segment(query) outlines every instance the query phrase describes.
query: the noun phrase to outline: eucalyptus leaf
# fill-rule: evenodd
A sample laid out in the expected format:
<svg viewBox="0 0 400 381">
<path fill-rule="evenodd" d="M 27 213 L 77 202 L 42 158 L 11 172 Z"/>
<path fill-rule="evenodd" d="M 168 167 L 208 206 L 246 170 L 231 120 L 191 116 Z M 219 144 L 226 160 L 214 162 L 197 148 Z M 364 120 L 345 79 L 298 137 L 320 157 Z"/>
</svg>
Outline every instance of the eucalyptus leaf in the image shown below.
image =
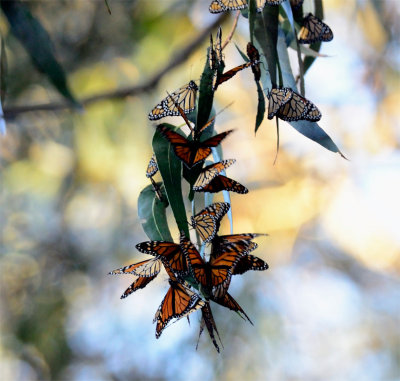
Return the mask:
<svg viewBox="0 0 400 381">
<path fill-rule="evenodd" d="M 157 131 L 154 133 L 152 144 L 161 176 L 162 176 L 163 182 L 168 200 L 171 207 L 179 230 L 183 230 L 188 237 L 189 233 L 187 219 L 182 193 L 181 179 L 182 175 L 182 162 L 177 158 L 169 141 L 165 138 Z M 175 126 L 164 124 L 168 128 L 175 129 Z"/>
<path fill-rule="evenodd" d="M 261 124 L 264 119 L 265 112 L 266 110 L 265 97 L 262 89 L 260 83 L 256 81 L 258 97 L 258 103 L 255 128 L 255 133 L 256 133 Z"/>
<path fill-rule="evenodd" d="M 163 187 L 161 187 L 161 183 L 157 183 L 161 190 L 163 198 L 165 198 L 165 201 L 160 201 L 156 195 L 151 184 L 145 187 L 141 192 L 138 199 L 138 215 L 144 231 L 151 241 L 158 240 L 173 241 L 168 227 L 166 215 L 166 208 L 168 204 L 166 200 L 167 196 Z"/>
<path fill-rule="evenodd" d="M 30 56 L 34 64 L 38 70 L 45 74 L 58 91 L 62 95 L 73 104 L 77 107 L 81 107 L 72 94 L 68 86 L 67 79 L 64 70 L 55 57 L 51 40 L 48 33 L 41 24 L 31 13 L 25 2 L 15 1 L 1 1 L 0 5 L 10 25 L 11 30 L 25 48 Z"/>
</svg>

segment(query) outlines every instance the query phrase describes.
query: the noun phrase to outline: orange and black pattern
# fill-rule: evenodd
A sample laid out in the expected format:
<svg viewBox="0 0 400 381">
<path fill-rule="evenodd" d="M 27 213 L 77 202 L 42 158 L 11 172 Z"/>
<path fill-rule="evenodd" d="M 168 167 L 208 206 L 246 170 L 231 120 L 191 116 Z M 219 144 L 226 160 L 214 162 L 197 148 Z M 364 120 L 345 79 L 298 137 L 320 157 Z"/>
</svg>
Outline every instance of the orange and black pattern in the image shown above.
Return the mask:
<svg viewBox="0 0 400 381">
<path fill-rule="evenodd" d="M 230 134 L 233 130 L 229 130 L 214 136 L 202 142 L 198 140 L 189 140 L 178 133 L 173 131 L 164 125 L 158 125 L 157 129 L 172 145 L 174 151 L 177 157 L 183 161 L 188 168 L 191 168 L 198 163 L 203 161 L 210 155 L 212 147 L 217 147 L 226 136 Z"/>
<path fill-rule="evenodd" d="M 235 163 L 236 159 L 227 159 L 229 160 L 224 160 L 207 166 L 201 171 L 196 181 L 193 186 L 193 190 L 198 191 L 205 187 L 207 185 L 217 176 L 224 170 L 230 166 Z"/>
</svg>

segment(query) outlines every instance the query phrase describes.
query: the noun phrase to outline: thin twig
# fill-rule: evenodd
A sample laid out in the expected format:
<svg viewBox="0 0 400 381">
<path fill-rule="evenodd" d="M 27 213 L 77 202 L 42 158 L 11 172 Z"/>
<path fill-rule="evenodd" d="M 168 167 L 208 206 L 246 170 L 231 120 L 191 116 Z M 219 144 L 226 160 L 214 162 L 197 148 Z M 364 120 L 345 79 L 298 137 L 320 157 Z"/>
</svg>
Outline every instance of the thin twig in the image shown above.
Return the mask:
<svg viewBox="0 0 400 381">
<path fill-rule="evenodd" d="M 83 107 L 98 101 L 108 99 L 122 99 L 128 96 L 133 96 L 150 90 L 155 87 L 162 78 L 170 71 L 187 60 L 189 57 L 203 41 L 207 37 L 211 30 L 223 22 L 228 15 L 228 12 L 224 12 L 210 25 L 197 35 L 198 36 L 186 46 L 173 54 L 171 59 L 166 66 L 162 68 L 144 83 L 134 86 L 119 89 L 94 95 L 81 99 L 79 102 Z M 19 114 L 28 112 L 41 111 L 56 111 L 68 109 L 76 109 L 76 106 L 67 101 L 59 101 L 57 102 L 53 102 L 33 105 L 21 106 L 11 106 L 4 108 L 4 114 L 6 119 L 12 118 Z"/>
<path fill-rule="evenodd" d="M 224 42 L 221 47 L 221 51 L 222 50 L 228 45 L 232 38 L 237 26 L 239 17 L 241 13 L 239 10 L 238 10 L 236 14 L 234 22 L 231 30 L 229 34 Z"/>
</svg>

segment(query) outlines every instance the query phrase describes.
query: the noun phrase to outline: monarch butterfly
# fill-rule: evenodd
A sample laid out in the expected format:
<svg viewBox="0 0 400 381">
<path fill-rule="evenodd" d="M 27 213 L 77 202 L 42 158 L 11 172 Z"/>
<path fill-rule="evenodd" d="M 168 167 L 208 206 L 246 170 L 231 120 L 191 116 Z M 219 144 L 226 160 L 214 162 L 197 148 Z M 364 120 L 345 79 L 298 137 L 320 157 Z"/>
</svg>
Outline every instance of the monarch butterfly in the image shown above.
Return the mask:
<svg viewBox="0 0 400 381">
<path fill-rule="evenodd" d="M 304 1 L 305 0 L 290 0 L 290 3 L 293 10 L 295 10 L 299 9 L 302 5 Z"/>
<path fill-rule="evenodd" d="M 213 0 L 209 7 L 209 11 L 212 13 L 218 13 L 223 12 L 229 10 L 237 10 L 242 9 L 247 7 L 247 0 Z"/>
<path fill-rule="evenodd" d="M 205 186 L 209 184 L 215 177 L 219 175 L 220 172 L 227 168 L 231 165 L 235 163 L 236 159 L 228 159 L 230 160 L 225 160 L 206 166 L 200 173 L 195 183 L 194 182 L 193 190 L 197 191 L 201 189 Z"/>
<path fill-rule="evenodd" d="M 273 119 L 273 118 L 282 106 L 284 105 L 291 99 L 293 92 L 290 88 L 284 87 L 286 88 L 273 88 L 268 94 L 268 119 Z"/>
<path fill-rule="evenodd" d="M 125 298 L 134 292 L 147 286 L 147 284 L 151 282 L 157 275 L 158 274 L 148 277 L 138 277 L 125 291 L 121 296 L 120 298 L 123 299 Z"/>
<path fill-rule="evenodd" d="M 276 114 L 278 117 L 285 121 L 295 121 L 303 119 L 306 120 L 317 121 L 321 119 L 321 114 L 317 107 L 313 103 L 296 93 L 297 92 L 292 91 L 292 97 L 288 102 L 281 106 Z"/>
<path fill-rule="evenodd" d="M 219 79 L 223 72 L 225 65 L 223 58 L 222 49 L 222 30 L 220 26 L 217 31 L 216 40 L 216 45 L 213 44 L 212 35 L 210 35 L 209 61 L 209 65 L 213 73 L 213 77 L 212 88 L 214 92 L 219 84 Z"/>
<path fill-rule="evenodd" d="M 212 245 L 211 256 L 216 257 L 227 251 L 235 250 L 243 255 L 247 254 L 256 249 L 258 245 L 250 240 L 257 236 L 257 234 L 252 234 L 240 234 L 234 235 L 220 236 L 216 235 L 212 241 Z"/>
<path fill-rule="evenodd" d="M 198 140 L 189 140 L 178 133 L 171 130 L 164 125 L 158 125 L 157 129 L 172 145 L 175 153 L 185 164 L 188 168 L 192 168 L 196 164 L 204 160 L 211 152 L 211 147 L 217 147 L 223 139 L 233 131 L 233 130 L 226 131 L 210 138 L 202 142 Z"/>
<path fill-rule="evenodd" d="M 333 33 L 329 26 L 323 22 L 318 18 L 310 13 L 303 19 L 303 24 L 299 32 L 298 41 L 303 44 L 310 44 L 319 41 L 323 41 L 327 42 L 333 40 Z"/>
<path fill-rule="evenodd" d="M 209 182 L 211 183 L 204 186 L 200 189 L 197 189 L 198 192 L 204 192 L 215 193 L 224 190 L 241 194 L 245 194 L 248 193 L 248 189 L 246 187 L 234 180 L 222 175 L 219 175 Z"/>
<path fill-rule="evenodd" d="M 191 224 L 193 228 L 195 228 L 198 233 L 203 241 L 204 242 L 208 242 L 212 240 L 216 234 L 219 228 L 220 221 L 223 217 L 228 211 L 230 207 L 230 203 L 214 203 L 205 208 L 196 215 L 191 217 Z"/>
<path fill-rule="evenodd" d="M 217 77 L 216 82 L 214 86 L 214 90 L 216 90 L 217 87 L 224 82 L 225 82 L 230 79 L 234 76 L 239 72 L 244 69 L 252 65 L 251 64 L 250 62 L 246 62 L 246 63 L 240 65 L 222 74 Z"/>
<path fill-rule="evenodd" d="M 233 269 L 240 258 L 242 254 L 235 251 L 229 251 L 225 252 L 216 258 L 211 257 L 209 262 L 204 261 L 195 247 L 182 233 L 181 235 L 180 244 L 189 264 L 190 270 L 193 276 L 200 285 L 205 294 L 219 298 L 223 297 L 225 295 L 230 283 Z"/>
<path fill-rule="evenodd" d="M 165 268 L 171 269 L 173 273 L 183 277 L 188 274 L 188 268 L 185 256 L 182 251 L 180 245 L 172 242 L 160 241 L 146 241 L 136 245 L 136 249 L 141 252 L 147 254 L 154 255 L 157 259 L 161 260 Z"/>
<path fill-rule="evenodd" d="M 149 162 L 146 172 L 146 177 L 150 178 L 154 176 L 158 171 L 158 167 L 157 163 L 155 159 L 155 155 L 153 154 Z"/>
<path fill-rule="evenodd" d="M 168 290 L 155 315 L 154 322 L 156 321 L 156 338 L 158 339 L 169 322 L 171 320 L 175 318 L 179 319 L 190 314 L 198 309 L 203 307 L 205 303 L 200 296 L 191 290 L 184 284 L 179 281 L 176 279 L 169 279 L 170 288 Z"/>
<path fill-rule="evenodd" d="M 180 113 L 176 105 L 179 105 L 185 114 L 189 113 L 194 110 L 196 101 L 196 96 L 198 88 L 194 81 L 190 81 L 187 85 L 183 86 L 169 95 L 165 98 L 157 105 L 153 109 L 149 114 L 148 117 L 151 120 L 157 120 L 167 116 L 179 116 Z"/>
<path fill-rule="evenodd" d="M 140 262 L 123 267 L 112 271 L 107 274 L 113 275 L 118 274 L 131 274 L 136 275 L 142 277 L 151 277 L 157 275 L 161 270 L 161 261 L 156 258 L 145 260 Z"/>
<path fill-rule="evenodd" d="M 211 307 L 208 301 L 207 301 L 201 310 L 202 314 L 202 316 L 199 333 L 198 340 L 196 347 L 196 351 L 197 349 L 200 337 L 204 329 L 205 325 L 207 329 L 210 337 L 218 353 L 220 352 L 220 350 L 215 337 L 214 332 L 215 331 L 222 346 L 223 347 L 221 339 L 219 335 L 215 321 L 213 317 Z"/>
<path fill-rule="evenodd" d="M 245 312 L 233 297 L 228 293 L 226 293 L 223 298 L 211 298 L 213 301 L 236 312 L 238 312 L 241 317 L 245 316 L 248 321 L 253 325 L 254 325 L 250 318 L 248 316 Z"/>
<path fill-rule="evenodd" d="M 253 255 L 247 254 L 243 256 L 242 256 L 237 263 L 233 271 L 233 275 L 237 275 L 242 274 L 250 270 L 263 271 L 268 269 L 269 268 L 268 264 L 261 259 Z"/>
</svg>

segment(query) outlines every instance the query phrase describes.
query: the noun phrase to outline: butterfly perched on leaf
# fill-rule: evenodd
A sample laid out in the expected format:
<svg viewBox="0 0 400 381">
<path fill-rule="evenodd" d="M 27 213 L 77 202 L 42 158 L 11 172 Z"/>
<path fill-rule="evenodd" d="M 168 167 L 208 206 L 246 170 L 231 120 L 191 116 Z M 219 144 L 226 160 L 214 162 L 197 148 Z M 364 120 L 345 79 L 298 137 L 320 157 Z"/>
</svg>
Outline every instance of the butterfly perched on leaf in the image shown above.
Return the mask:
<svg viewBox="0 0 400 381">
<path fill-rule="evenodd" d="M 169 322 L 173 319 L 180 319 L 201 308 L 205 305 L 205 303 L 198 294 L 191 290 L 187 284 L 178 280 L 177 278 L 169 279 L 170 286 L 155 315 L 154 322 L 157 322 L 156 327 L 156 338 L 158 339 Z"/>
<path fill-rule="evenodd" d="M 268 119 L 272 119 L 283 105 L 285 105 L 292 97 L 293 91 L 289 88 L 272 88 L 268 95 L 269 104 L 268 102 Z"/>
<path fill-rule="evenodd" d="M 195 109 L 196 102 L 196 98 L 198 87 L 194 81 L 190 81 L 188 84 L 183 86 L 170 94 L 165 98 L 157 105 L 153 109 L 149 114 L 148 117 L 151 120 L 157 120 L 167 116 L 179 116 L 180 113 L 176 105 L 178 105 L 186 115 Z"/>
<path fill-rule="evenodd" d="M 193 190 L 197 191 L 202 189 L 203 187 L 207 185 L 217 176 L 224 170 L 230 166 L 235 163 L 236 159 L 230 159 L 228 160 L 224 160 L 207 166 L 203 168 L 193 186 Z"/>
<path fill-rule="evenodd" d="M 253 325 L 253 323 L 251 320 L 242 308 L 234 298 L 227 292 L 222 298 L 217 298 L 211 297 L 211 301 L 212 300 L 216 303 L 228 308 L 233 311 L 238 312 L 241 317 L 245 316 L 244 317 Z"/>
<path fill-rule="evenodd" d="M 309 44 L 320 41 L 325 42 L 331 41 L 333 38 L 333 33 L 329 26 L 317 17 L 310 13 L 303 19 L 303 24 L 300 30 L 298 35 L 298 39 L 299 43 L 305 44 Z"/>
<path fill-rule="evenodd" d="M 280 89 L 273 89 L 269 92 L 268 97 L 269 102 L 268 109 L 268 119 L 271 119 L 276 116 L 285 121 L 293 121 L 302 120 L 317 121 L 321 119 L 321 114 L 317 107 L 313 103 L 289 88 L 284 88 Z"/>
<path fill-rule="evenodd" d="M 210 38 L 209 57 L 209 66 L 213 73 L 212 89 L 215 91 L 219 84 L 220 78 L 224 70 L 225 65 L 222 52 L 222 29 L 223 28 L 219 27 L 216 36 L 216 41 L 215 46 L 213 42 L 212 34 L 210 34 Z"/>
<path fill-rule="evenodd" d="M 158 171 L 158 166 L 155 157 L 154 153 L 151 158 L 147 167 L 146 173 L 146 177 L 150 178 L 154 176 Z"/>
<path fill-rule="evenodd" d="M 185 137 L 162 124 L 162 125 L 157 126 L 157 130 L 170 142 L 177 157 L 183 161 L 188 168 L 191 168 L 198 163 L 206 159 L 210 155 L 212 147 L 217 147 L 226 136 L 230 134 L 233 130 L 229 130 L 202 141 L 198 139 L 194 140 L 189 140 Z"/>
<path fill-rule="evenodd" d="M 196 229 L 197 232 L 200 236 L 203 242 L 208 242 L 212 240 L 218 232 L 221 220 L 228 211 L 230 207 L 230 203 L 222 203 L 218 202 L 220 203 L 215 203 L 208 206 L 195 215 L 191 217 L 191 223 L 192 227 Z"/>
<path fill-rule="evenodd" d="M 136 249 L 141 252 L 155 256 L 159 260 L 163 263 L 165 268 L 170 270 L 176 275 L 180 277 L 185 277 L 189 272 L 186 259 L 180 245 L 172 242 L 162 241 L 146 241 L 136 245 Z"/>
<path fill-rule="evenodd" d="M 227 292 L 231 279 L 233 270 L 236 264 L 239 260 L 242 254 L 234 250 L 225 252 L 216 258 L 210 257 L 209 261 L 205 262 L 192 242 L 182 234 L 180 242 L 188 262 L 190 270 L 196 281 L 200 284 L 202 292 L 206 295 L 212 296 L 216 298 L 222 298 Z"/>
</svg>

